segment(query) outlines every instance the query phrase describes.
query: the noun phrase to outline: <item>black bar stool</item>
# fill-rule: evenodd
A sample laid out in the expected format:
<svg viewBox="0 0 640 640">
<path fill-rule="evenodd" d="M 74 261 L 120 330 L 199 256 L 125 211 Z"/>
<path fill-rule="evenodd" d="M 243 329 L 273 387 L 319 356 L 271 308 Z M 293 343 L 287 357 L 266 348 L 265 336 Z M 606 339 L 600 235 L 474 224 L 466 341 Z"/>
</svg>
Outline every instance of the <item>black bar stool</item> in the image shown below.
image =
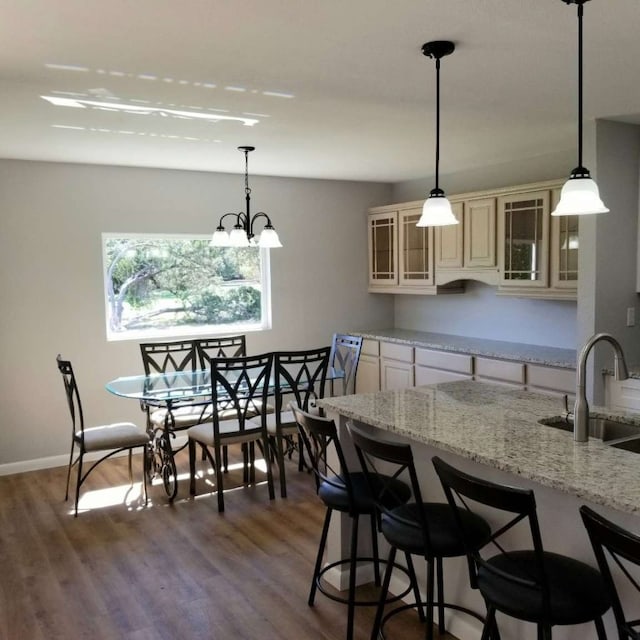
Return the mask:
<svg viewBox="0 0 640 640">
<path fill-rule="evenodd" d="M 612 606 L 603 580 L 596 568 L 564 555 L 544 551 L 537 517 L 534 493 L 530 490 L 497 484 L 469 475 L 434 457 L 433 462 L 467 547 L 469 558 L 474 568 L 473 578 L 487 605 L 487 613 L 482 640 L 498 636 L 496 612 L 501 612 L 514 618 L 535 623 L 537 627 L 539 640 L 552 640 L 552 626 L 594 622 L 599 640 L 607 640 L 601 616 Z M 463 521 L 471 512 L 471 502 L 491 508 L 494 515 L 492 532 L 487 545 L 480 545 L 469 536 Z M 528 523 L 533 548 L 507 550 L 503 536 L 520 522 Z M 491 542 L 500 552 L 490 557 L 480 552 Z"/>
<path fill-rule="evenodd" d="M 422 607 L 426 608 L 426 623 L 425 637 L 430 640 L 434 637 L 433 623 L 434 609 L 438 609 L 438 631 L 440 635 L 445 634 L 444 612 L 445 608 L 461 611 L 483 621 L 482 617 L 471 610 L 444 601 L 443 576 L 443 558 L 466 556 L 465 547 L 454 515 L 447 503 L 423 502 L 410 445 L 373 438 L 349 423 L 349 427 L 364 473 L 372 486 L 384 486 L 385 478 L 377 468 L 382 464 L 394 480 L 403 474 L 409 476 L 412 498 L 403 505 L 390 505 L 378 500 L 377 506 L 382 515 L 381 527 L 383 535 L 391 547 L 380 600 L 371 638 L 377 640 L 389 618 L 409 608 L 417 608 L 422 619 Z M 398 606 L 384 616 L 385 598 L 388 590 L 397 550 L 403 551 L 410 558 L 410 554 L 422 556 L 427 564 L 427 586 L 426 601 L 421 601 L 417 584 L 414 584 L 415 604 Z M 480 516 L 469 513 L 463 516 L 465 530 L 475 545 L 483 545 L 490 535 L 490 527 Z M 437 582 L 437 599 L 435 593 L 435 582 Z M 379 494 L 384 496 L 387 491 L 383 490 Z M 412 580 L 417 579 L 412 571 Z"/>
<path fill-rule="evenodd" d="M 313 606 L 317 589 L 329 599 L 348 605 L 347 640 L 352 640 L 355 606 L 378 606 L 378 600 L 358 600 L 355 593 L 357 564 L 365 562 L 373 564 L 375 585 L 380 586 L 380 564 L 386 562 L 380 560 L 378 551 L 376 503 L 392 504 L 404 504 L 410 496 L 410 488 L 400 480 L 385 476 L 384 482 L 374 486 L 375 500 L 363 473 L 348 471 L 334 421 L 302 411 L 292 402 L 292 408 L 302 441 L 309 457 L 315 477 L 317 493 L 327 508 L 308 601 L 309 606 Z M 351 517 L 351 545 L 349 557 L 322 566 L 323 559 L 331 517 L 334 511 L 346 513 Z M 334 567 L 349 564 L 349 584 L 347 598 L 338 596 L 327 590 L 322 580 L 325 573 Z M 357 547 L 359 519 L 360 515 L 368 515 L 370 519 L 373 557 L 358 557 Z M 407 555 L 407 568 L 395 566 L 409 576 L 410 582 L 406 590 L 391 598 L 389 602 L 397 601 L 408 594 L 416 580 L 411 558 Z M 332 466 L 329 453 L 332 449 L 336 455 L 338 469 Z M 384 488 L 385 496 L 379 495 Z"/>
<path fill-rule="evenodd" d="M 604 580 L 610 598 L 620 640 L 640 640 L 640 619 L 632 619 L 626 615 L 611 570 L 609 559 L 620 569 L 620 575 L 627 579 L 636 590 L 640 592 L 640 585 L 638 581 L 638 568 L 640 564 L 640 537 L 622 528 L 586 506 L 580 506 L 580 512 L 594 551 L 599 568 Z M 634 604 L 639 600 L 635 599 Z"/>
</svg>

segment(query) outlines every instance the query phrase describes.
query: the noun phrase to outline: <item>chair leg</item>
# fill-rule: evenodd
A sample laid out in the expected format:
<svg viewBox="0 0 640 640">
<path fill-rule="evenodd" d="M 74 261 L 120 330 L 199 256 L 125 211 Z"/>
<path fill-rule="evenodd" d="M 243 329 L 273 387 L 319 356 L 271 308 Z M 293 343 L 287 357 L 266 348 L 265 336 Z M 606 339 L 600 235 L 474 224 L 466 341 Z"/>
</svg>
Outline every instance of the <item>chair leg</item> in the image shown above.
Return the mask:
<svg viewBox="0 0 640 640">
<path fill-rule="evenodd" d="M 417 576 L 410 553 L 405 552 L 405 557 L 408 571 L 412 586 L 417 609 L 420 621 L 424 623 L 426 619 L 423 608 L 420 603 L 421 601 L 421 597 L 418 585 Z"/>
<path fill-rule="evenodd" d="M 443 569 L 443 565 L 442 558 L 438 557 L 436 560 L 436 569 L 437 591 L 438 611 L 439 622 L 438 623 L 438 631 L 441 636 L 445 633 L 445 619 L 444 615 L 445 611 L 444 602 Z"/>
<path fill-rule="evenodd" d="M 397 549 L 393 545 L 390 550 L 380 595 L 380 597 L 372 630 L 371 636 L 371 640 L 377 640 L 380 632 L 384 610 L 388 592 L 389 586 Z"/>
<path fill-rule="evenodd" d="M 224 473 L 228 473 L 228 447 L 225 445 L 222 450 L 223 457 L 223 461 Z"/>
<path fill-rule="evenodd" d="M 552 633 L 551 626 L 543 624 L 537 624 L 537 634 L 538 640 L 552 640 Z"/>
<path fill-rule="evenodd" d="M 65 500 L 66 502 L 68 499 L 68 494 L 69 490 L 70 478 L 71 469 L 73 465 L 73 452 L 75 444 L 75 439 L 72 438 L 71 449 L 69 459 L 69 463 L 68 467 L 66 487 Z"/>
<path fill-rule="evenodd" d="M 434 558 L 427 559 L 427 581 L 426 588 L 427 586 L 426 597 L 427 606 L 426 617 L 426 635 L 425 633 L 426 640 L 433 640 L 434 599 Z"/>
<path fill-rule="evenodd" d="M 249 444 L 249 483 L 255 484 L 256 480 L 255 469 L 255 442 L 251 441 Z"/>
<path fill-rule="evenodd" d="M 377 532 L 377 521 L 376 514 L 374 511 L 370 517 L 371 534 L 372 546 L 372 553 L 374 561 L 374 582 L 375 586 L 379 587 L 381 583 L 380 572 L 379 554 Z"/>
<path fill-rule="evenodd" d="M 353 640 L 353 631 L 355 608 L 355 595 L 357 567 L 357 552 L 358 532 L 359 516 L 356 514 L 351 518 L 352 522 L 351 526 L 352 530 L 351 533 L 350 566 L 348 604 L 347 635 L 347 640 Z"/>
<path fill-rule="evenodd" d="M 128 454 L 128 464 L 129 480 L 130 484 L 133 484 L 133 476 L 132 455 L 133 451 L 130 447 Z"/>
<path fill-rule="evenodd" d="M 223 474 L 221 445 L 219 443 L 214 443 L 214 453 L 216 470 L 216 477 L 218 509 L 219 512 L 224 512 L 224 507 Z"/>
<path fill-rule="evenodd" d="M 330 508 L 327 508 L 317 555 L 308 602 L 308 606 L 313 606 L 317 587 L 317 583 L 322 564 L 323 557 L 329 528 L 332 511 Z"/>
<path fill-rule="evenodd" d="M 189 437 L 188 443 L 189 461 L 190 484 L 189 487 L 189 492 L 191 496 L 195 495 L 196 491 L 195 487 L 196 465 L 196 442 Z M 203 447 L 202 452 L 203 459 L 206 455 Z"/>
<path fill-rule="evenodd" d="M 262 442 L 263 448 L 265 452 L 265 456 L 264 456 L 267 472 L 267 479 L 269 495 L 270 500 L 273 500 L 275 498 L 275 494 L 273 478 L 273 474 L 271 462 L 267 455 L 267 452 L 269 448 L 269 444 L 268 437 L 264 435 Z"/>
<path fill-rule="evenodd" d="M 279 469 L 279 475 L 281 498 L 287 498 L 286 485 L 285 466 L 284 455 L 284 437 L 279 433 L 276 437 L 277 450 L 276 452 L 277 458 L 277 462 Z"/>
<path fill-rule="evenodd" d="M 76 486 L 75 495 L 75 503 L 74 514 L 76 518 L 78 514 L 78 505 L 79 499 L 80 487 L 82 483 L 82 471 L 83 455 L 84 453 L 81 447 L 77 462 L 78 466 L 78 470 Z"/>
<path fill-rule="evenodd" d="M 147 506 L 148 502 L 147 481 L 148 459 L 146 445 L 144 445 L 142 449 L 143 465 L 143 485 L 142 483 L 144 501 L 144 505 Z"/>
<path fill-rule="evenodd" d="M 603 618 L 599 617 L 594 620 L 596 628 L 598 640 L 607 640 L 607 637 L 602 619 Z"/>
<path fill-rule="evenodd" d="M 482 633 L 481 640 L 492 640 L 492 638 L 495 640 L 494 629 L 497 631 L 497 627 L 495 619 L 495 615 L 496 611 L 495 608 L 487 604 L 487 613 L 484 624 Z"/>
</svg>

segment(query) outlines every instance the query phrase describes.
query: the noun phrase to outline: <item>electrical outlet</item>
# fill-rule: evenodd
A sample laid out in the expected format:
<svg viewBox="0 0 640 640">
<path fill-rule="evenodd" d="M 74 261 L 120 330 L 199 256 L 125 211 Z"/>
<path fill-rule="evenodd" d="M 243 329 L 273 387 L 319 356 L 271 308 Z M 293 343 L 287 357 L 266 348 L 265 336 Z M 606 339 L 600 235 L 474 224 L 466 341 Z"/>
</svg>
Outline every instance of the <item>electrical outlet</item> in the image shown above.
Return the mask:
<svg viewBox="0 0 640 640">
<path fill-rule="evenodd" d="M 633 307 L 629 307 L 628 309 L 627 307 L 626 325 L 627 327 L 631 327 L 635 326 L 635 308 Z"/>
</svg>

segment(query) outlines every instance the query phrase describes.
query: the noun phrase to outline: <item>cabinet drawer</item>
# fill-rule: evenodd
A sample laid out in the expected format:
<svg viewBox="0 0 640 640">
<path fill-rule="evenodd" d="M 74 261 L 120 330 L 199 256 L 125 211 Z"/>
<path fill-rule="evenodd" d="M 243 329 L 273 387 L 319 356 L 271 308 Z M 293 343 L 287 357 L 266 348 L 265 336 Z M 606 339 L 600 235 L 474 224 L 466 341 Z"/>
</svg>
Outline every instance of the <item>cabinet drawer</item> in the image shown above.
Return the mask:
<svg viewBox="0 0 640 640">
<path fill-rule="evenodd" d="M 475 360 L 475 372 L 476 376 L 481 377 L 491 378 L 517 384 L 524 384 L 525 378 L 525 365 L 521 363 L 498 360 L 487 358 L 477 357 Z"/>
<path fill-rule="evenodd" d="M 409 363 L 413 363 L 413 356 L 414 348 L 406 345 L 396 344 L 397 343 L 382 342 L 380 345 L 380 354 L 382 358 L 397 360 Z"/>
<path fill-rule="evenodd" d="M 365 338 L 362 343 L 361 352 L 362 355 L 367 355 L 376 356 L 376 357 L 380 355 L 380 345 L 379 341 Z"/>
<path fill-rule="evenodd" d="M 415 348 L 415 364 L 430 367 L 468 374 L 472 374 L 472 357 L 468 355 L 419 348 Z"/>
<path fill-rule="evenodd" d="M 569 369 L 563 369 L 538 365 L 530 365 L 527 365 L 527 382 L 529 386 L 543 388 L 570 394 L 574 394 L 576 389 L 576 375 L 575 370 Z"/>
<path fill-rule="evenodd" d="M 414 371 L 414 381 L 416 386 L 428 385 L 432 384 L 450 382 L 462 380 L 471 380 L 471 375 L 421 366 L 415 366 Z"/>
</svg>

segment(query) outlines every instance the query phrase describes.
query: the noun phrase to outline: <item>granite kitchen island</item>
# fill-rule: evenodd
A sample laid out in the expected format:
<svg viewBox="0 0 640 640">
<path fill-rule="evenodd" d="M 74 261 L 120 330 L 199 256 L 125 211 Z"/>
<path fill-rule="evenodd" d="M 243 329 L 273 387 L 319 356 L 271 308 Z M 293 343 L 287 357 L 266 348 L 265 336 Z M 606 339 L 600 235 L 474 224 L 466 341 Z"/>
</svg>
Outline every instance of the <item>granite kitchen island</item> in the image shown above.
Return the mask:
<svg viewBox="0 0 640 640">
<path fill-rule="evenodd" d="M 559 397 L 524 391 L 478 382 L 462 381 L 400 390 L 323 399 L 319 403 L 338 423 L 343 443 L 351 449 L 345 424 L 349 419 L 369 430 L 377 431 L 382 438 L 402 440 L 411 443 L 426 500 L 445 500 L 430 458 L 437 454 L 455 466 L 493 481 L 530 488 L 535 492 L 545 548 L 596 564 L 577 509 L 585 503 L 629 530 L 640 532 L 640 454 L 614 448 L 596 439 L 576 444 L 571 433 L 543 425 L 537 421 L 561 414 L 563 406 Z M 457 559 L 445 562 L 445 598 L 483 612 L 484 606 L 479 594 L 470 590 L 464 562 Z M 528 640 L 536 637 L 535 626 L 500 616 L 500 629 L 505 640 Z M 479 638 L 479 631 L 473 620 L 461 616 L 447 618 L 448 629 L 462 640 Z M 588 640 L 596 635 L 591 625 L 554 628 L 554 639 Z M 336 557 L 345 552 L 348 535 L 341 527 L 348 519 L 334 528 L 329 553 Z M 610 637 L 615 637 L 612 613 L 607 613 L 605 622 Z M 623 417 L 594 407 L 591 413 L 605 417 Z M 640 435 L 640 416 L 626 415 L 625 421 L 637 423 Z M 350 464 L 356 465 L 355 455 L 351 452 Z"/>
</svg>

